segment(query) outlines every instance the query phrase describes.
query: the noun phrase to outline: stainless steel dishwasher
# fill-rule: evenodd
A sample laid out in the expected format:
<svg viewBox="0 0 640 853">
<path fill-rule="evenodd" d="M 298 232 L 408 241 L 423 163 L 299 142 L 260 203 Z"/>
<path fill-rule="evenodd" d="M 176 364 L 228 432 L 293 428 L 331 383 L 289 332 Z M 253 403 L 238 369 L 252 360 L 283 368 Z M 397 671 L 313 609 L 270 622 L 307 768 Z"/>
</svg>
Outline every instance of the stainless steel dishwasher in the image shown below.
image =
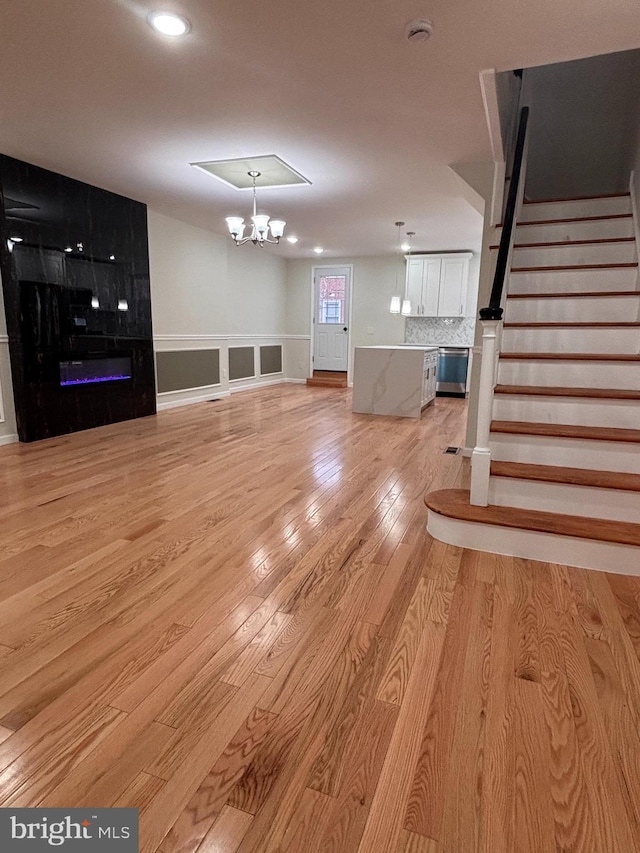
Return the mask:
<svg viewBox="0 0 640 853">
<path fill-rule="evenodd" d="M 465 397 L 469 354 L 468 348 L 450 347 L 440 347 L 438 351 L 436 396 Z"/>
</svg>

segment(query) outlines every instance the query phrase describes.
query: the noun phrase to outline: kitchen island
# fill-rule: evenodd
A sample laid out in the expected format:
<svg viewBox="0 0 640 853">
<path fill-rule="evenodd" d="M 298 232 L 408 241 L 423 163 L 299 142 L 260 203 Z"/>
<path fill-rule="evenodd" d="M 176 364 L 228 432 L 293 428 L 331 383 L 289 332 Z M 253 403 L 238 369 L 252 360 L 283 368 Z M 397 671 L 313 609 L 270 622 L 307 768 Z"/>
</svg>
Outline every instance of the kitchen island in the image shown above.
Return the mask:
<svg viewBox="0 0 640 853">
<path fill-rule="evenodd" d="M 419 418 L 423 409 L 435 398 L 437 347 L 414 345 L 383 346 L 355 347 L 352 412 Z"/>
</svg>

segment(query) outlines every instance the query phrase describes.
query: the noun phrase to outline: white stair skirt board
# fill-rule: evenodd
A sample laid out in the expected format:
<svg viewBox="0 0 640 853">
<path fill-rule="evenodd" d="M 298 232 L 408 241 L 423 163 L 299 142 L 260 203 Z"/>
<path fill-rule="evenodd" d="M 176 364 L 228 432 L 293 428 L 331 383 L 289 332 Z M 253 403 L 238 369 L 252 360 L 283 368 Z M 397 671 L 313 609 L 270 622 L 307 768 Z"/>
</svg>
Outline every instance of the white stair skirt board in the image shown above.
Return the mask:
<svg viewBox="0 0 640 853">
<path fill-rule="evenodd" d="M 558 513 L 566 513 L 570 508 L 584 516 L 638 523 L 640 517 L 640 493 L 615 489 L 496 476 L 492 475 L 490 479 L 489 492 L 489 504 Z"/>
<path fill-rule="evenodd" d="M 507 299 L 505 315 L 505 322 L 594 322 L 598 321 L 613 322 L 637 321 L 640 317 L 640 292 L 627 296 L 593 297 L 535 297 L 523 299 L 515 298 Z"/>
<path fill-rule="evenodd" d="M 561 266 L 599 264 L 612 264 L 631 263 L 637 260 L 634 242 L 624 242 L 604 243 L 593 243 L 563 244 L 556 246 L 514 247 L 512 262 L 513 268 L 530 267 Z"/>
<path fill-rule="evenodd" d="M 568 270 L 541 272 L 511 272 L 509 276 L 508 293 L 521 293 L 560 292 L 573 291 L 577 292 L 594 291 L 618 291 L 625 290 L 634 291 L 638 289 L 638 268 L 634 267 L 621 268 Z"/>
<path fill-rule="evenodd" d="M 640 550 L 633 546 L 601 542 L 538 532 L 458 520 L 442 516 L 429 510 L 428 515 L 427 530 L 435 538 L 446 543 L 471 549 L 506 555 L 627 575 L 640 575 Z"/>
<path fill-rule="evenodd" d="M 594 216 L 603 216 L 615 214 L 626 214 L 631 213 L 631 202 L 629 194 L 622 196 L 602 197 L 591 199 L 579 199 L 566 201 L 523 203 L 517 222 L 537 221 L 542 220 Z"/>
<path fill-rule="evenodd" d="M 516 244 L 543 242 L 558 242 L 580 240 L 621 238 L 634 236 L 633 220 L 630 215 L 623 218 L 572 220 L 563 222 L 555 222 L 540 224 L 519 224 L 516 228 L 515 240 Z"/>
<path fill-rule="evenodd" d="M 499 461 L 570 467 L 592 470 L 602 470 L 625 473 L 640 473 L 640 444 L 626 442 L 583 439 L 491 432 L 490 443 L 492 460 Z"/>
<path fill-rule="evenodd" d="M 499 384 L 510 385 L 546 386 L 585 388 L 640 389 L 640 361 L 627 362 L 619 361 L 604 361 L 538 360 L 503 359 L 499 360 L 498 379 Z"/>
<path fill-rule="evenodd" d="M 630 429 L 637 429 L 640 424 L 640 400 L 603 399 L 510 394 L 495 394 L 493 416 L 496 420 L 559 424 Z"/>
<path fill-rule="evenodd" d="M 576 353 L 609 352 L 636 354 L 640 353 L 640 326 L 624 327 L 597 327 L 569 326 L 533 328 L 521 327 L 512 328 L 505 326 L 503 330 L 502 351 Z"/>
</svg>

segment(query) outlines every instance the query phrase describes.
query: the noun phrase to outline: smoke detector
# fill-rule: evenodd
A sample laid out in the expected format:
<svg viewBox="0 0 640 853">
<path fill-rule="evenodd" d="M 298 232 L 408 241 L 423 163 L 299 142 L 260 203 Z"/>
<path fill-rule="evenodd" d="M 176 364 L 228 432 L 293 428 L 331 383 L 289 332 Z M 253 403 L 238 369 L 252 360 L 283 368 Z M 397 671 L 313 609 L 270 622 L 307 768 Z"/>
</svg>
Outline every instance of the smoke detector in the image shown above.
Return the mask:
<svg viewBox="0 0 640 853">
<path fill-rule="evenodd" d="M 433 23 L 428 19 L 417 19 L 407 24 L 405 32 L 407 40 L 413 43 L 424 42 L 428 40 L 432 34 L 433 30 Z"/>
</svg>

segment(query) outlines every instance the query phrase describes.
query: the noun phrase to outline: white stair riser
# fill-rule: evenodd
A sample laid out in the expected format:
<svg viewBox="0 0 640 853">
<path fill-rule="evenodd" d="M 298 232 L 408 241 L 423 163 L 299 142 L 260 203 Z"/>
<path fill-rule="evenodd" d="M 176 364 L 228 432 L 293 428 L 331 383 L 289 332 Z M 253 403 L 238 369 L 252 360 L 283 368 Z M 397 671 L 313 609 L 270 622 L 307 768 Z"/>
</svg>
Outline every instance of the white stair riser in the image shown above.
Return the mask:
<svg viewBox="0 0 640 853">
<path fill-rule="evenodd" d="M 619 328 L 578 327 L 564 327 L 518 328 L 504 328 L 501 349 L 506 352 L 610 353 L 638 354 L 640 350 L 640 327 Z"/>
<path fill-rule="evenodd" d="M 544 272 L 511 273 L 509 277 L 508 293 L 535 293 L 539 292 L 568 291 L 582 292 L 586 291 L 627 290 L 638 290 L 638 268 L 613 268 L 605 269 L 569 270 Z"/>
<path fill-rule="evenodd" d="M 560 242 L 572 240 L 583 240 L 613 238 L 634 237 L 633 221 L 631 216 L 619 219 L 600 219 L 531 225 L 521 225 L 516 228 L 516 243 L 551 242 Z"/>
<path fill-rule="evenodd" d="M 640 292 L 636 295 L 621 297 L 555 298 L 507 299 L 505 315 L 505 322 L 614 322 L 637 321 L 640 317 Z"/>
<path fill-rule="evenodd" d="M 567 201 L 554 202 L 526 203 L 522 205 L 518 218 L 518 222 L 593 216 L 601 216 L 630 213 L 631 209 L 630 196 L 616 196 L 608 198 L 582 199 Z"/>
<path fill-rule="evenodd" d="M 496 394 L 494 399 L 493 416 L 496 420 L 517 421 L 556 424 L 567 424 L 583 426 L 608 427 L 635 429 L 640 425 L 640 401 L 629 400 L 582 398 L 548 397 L 536 395 Z"/>
<path fill-rule="evenodd" d="M 583 265 L 596 264 L 614 264 L 631 263 L 637 260 L 634 242 L 616 242 L 610 243 L 578 244 L 574 245 L 568 244 L 557 246 L 521 248 L 513 248 L 512 268 Z"/>
<path fill-rule="evenodd" d="M 589 517 L 609 519 L 637 523 L 640 516 L 640 493 L 612 489 L 589 487 L 563 483 L 557 483 L 491 476 L 489 490 L 489 504 L 558 513 L 578 514 Z"/>
<path fill-rule="evenodd" d="M 588 388 L 607 388 L 640 390 L 640 362 L 613 362 L 525 360 L 506 359 L 499 362 L 498 380 L 500 384 L 509 385 L 552 386 Z"/>
<path fill-rule="evenodd" d="M 640 473 L 640 445 L 634 443 L 603 441 L 598 440 L 492 433 L 490 443 L 492 458 L 498 461 L 520 462 L 531 464 L 571 467 L 593 470 L 603 470 L 619 472 Z"/>
</svg>

